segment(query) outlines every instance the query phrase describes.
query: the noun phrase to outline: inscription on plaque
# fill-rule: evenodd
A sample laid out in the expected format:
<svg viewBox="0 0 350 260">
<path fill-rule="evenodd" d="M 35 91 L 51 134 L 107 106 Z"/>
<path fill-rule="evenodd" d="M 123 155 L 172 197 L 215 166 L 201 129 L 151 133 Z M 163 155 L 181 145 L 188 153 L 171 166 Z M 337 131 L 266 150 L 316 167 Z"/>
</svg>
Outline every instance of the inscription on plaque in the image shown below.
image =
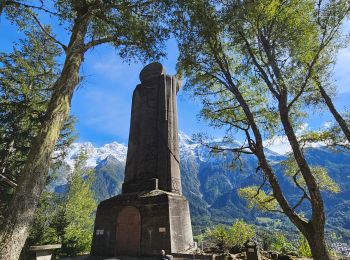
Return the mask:
<svg viewBox="0 0 350 260">
<path fill-rule="evenodd" d="M 103 235 L 104 234 L 104 230 L 96 230 L 96 235 Z"/>
</svg>

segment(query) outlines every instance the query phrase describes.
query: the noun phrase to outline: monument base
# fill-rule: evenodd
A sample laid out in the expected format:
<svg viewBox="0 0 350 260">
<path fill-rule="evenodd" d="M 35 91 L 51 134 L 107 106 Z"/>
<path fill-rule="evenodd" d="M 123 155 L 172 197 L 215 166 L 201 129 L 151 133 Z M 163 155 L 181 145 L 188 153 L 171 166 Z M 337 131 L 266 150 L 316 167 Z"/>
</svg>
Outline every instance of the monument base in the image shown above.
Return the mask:
<svg viewBox="0 0 350 260">
<path fill-rule="evenodd" d="M 178 194 L 157 190 L 147 192 L 122 194 L 111 198 L 100 203 L 97 210 L 92 244 L 91 255 L 98 256 L 159 256 L 162 249 L 166 251 L 167 254 L 188 252 L 193 246 L 192 230 L 188 202 L 184 197 Z"/>
</svg>

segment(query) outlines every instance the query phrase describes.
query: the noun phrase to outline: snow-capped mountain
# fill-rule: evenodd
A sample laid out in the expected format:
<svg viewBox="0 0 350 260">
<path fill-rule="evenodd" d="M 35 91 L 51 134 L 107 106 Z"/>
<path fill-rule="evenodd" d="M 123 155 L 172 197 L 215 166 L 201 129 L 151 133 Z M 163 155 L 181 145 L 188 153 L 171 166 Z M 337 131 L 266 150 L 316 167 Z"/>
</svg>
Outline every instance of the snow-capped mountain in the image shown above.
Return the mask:
<svg viewBox="0 0 350 260">
<path fill-rule="evenodd" d="M 125 162 L 127 154 L 127 147 L 126 145 L 115 142 L 110 143 L 100 147 L 94 147 L 92 143 L 88 142 L 82 143 L 76 143 L 72 144 L 64 161 L 69 167 L 73 168 L 75 159 L 81 151 L 86 151 L 88 159 L 87 158 L 86 167 L 96 167 L 101 161 L 105 160 L 108 156 L 112 155 L 116 159 L 121 162 Z M 209 148 L 208 148 L 201 144 L 192 140 L 192 138 L 182 132 L 179 132 L 179 144 L 180 154 L 181 158 L 193 157 L 203 162 L 207 161 L 211 158 Z M 275 157 L 282 156 L 268 149 L 265 149 L 267 156 Z M 210 145 L 215 145 L 226 146 L 218 139 L 211 142 Z M 234 142 L 233 146 L 238 147 L 241 145 L 239 142 Z"/>
<path fill-rule="evenodd" d="M 99 147 L 94 147 L 92 143 L 88 142 L 83 143 L 74 143 L 69 150 L 68 154 L 65 161 L 70 167 L 74 167 L 74 160 L 81 150 L 86 151 L 88 158 L 86 164 L 87 167 L 95 167 L 102 161 L 112 154 L 115 158 L 120 161 L 126 161 L 127 151 L 127 146 L 115 142 L 108 144 L 103 145 L 105 146 Z"/>
<path fill-rule="evenodd" d="M 209 148 L 195 141 L 185 134 L 180 132 L 179 138 L 182 184 L 183 192 L 189 201 L 192 219 L 195 225 L 205 225 L 211 222 L 231 224 L 234 218 L 242 218 L 248 221 L 255 221 L 257 214 L 263 214 L 247 209 L 245 200 L 238 197 L 238 188 L 254 185 L 260 185 L 262 181 L 262 175 L 256 173 L 257 161 L 253 155 L 242 155 L 240 162 L 234 161 L 232 155 L 216 156 L 211 154 Z M 86 151 L 88 159 L 86 166 L 95 168 L 95 179 L 93 186 L 97 200 L 101 201 L 120 193 L 124 177 L 124 173 L 127 151 L 127 145 L 115 142 L 99 147 L 95 147 L 90 143 L 76 143 L 71 147 L 63 165 L 59 171 L 58 178 L 50 187 L 57 191 L 63 191 L 69 174 L 74 166 L 74 160 L 82 148 Z M 328 169 L 330 176 L 341 185 L 341 192 L 337 194 L 325 194 L 324 197 L 327 209 L 331 209 L 333 205 L 338 205 L 345 213 L 332 216 L 331 212 L 328 220 L 332 223 L 341 220 L 340 226 L 350 231 L 350 206 L 350 200 L 346 199 L 350 197 L 350 157 L 344 152 L 335 152 L 326 148 L 309 148 L 306 154 L 308 161 L 313 165 L 318 165 Z M 295 195 L 297 191 L 290 181 L 284 178 L 279 164 L 285 157 L 266 148 L 265 153 L 274 167 L 283 190 L 287 193 Z M 212 144 L 226 145 L 219 140 L 214 140 Z M 239 146 L 240 142 L 236 142 L 234 146 Z"/>
</svg>

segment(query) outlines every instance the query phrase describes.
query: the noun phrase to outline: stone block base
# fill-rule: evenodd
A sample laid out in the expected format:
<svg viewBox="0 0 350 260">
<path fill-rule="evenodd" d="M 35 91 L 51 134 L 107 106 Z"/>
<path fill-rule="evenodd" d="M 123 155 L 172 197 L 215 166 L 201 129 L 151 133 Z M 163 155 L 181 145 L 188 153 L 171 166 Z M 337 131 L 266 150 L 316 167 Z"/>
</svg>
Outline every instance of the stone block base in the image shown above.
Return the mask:
<svg viewBox="0 0 350 260">
<path fill-rule="evenodd" d="M 97 210 L 92 244 L 91 255 L 98 256 L 160 256 L 160 250 L 164 249 L 167 254 L 178 253 L 183 253 L 191 249 L 193 243 L 192 230 L 188 202 L 183 196 L 173 193 L 166 192 L 159 190 L 154 190 L 146 193 L 132 193 L 119 195 L 104 201 L 100 203 Z"/>
</svg>

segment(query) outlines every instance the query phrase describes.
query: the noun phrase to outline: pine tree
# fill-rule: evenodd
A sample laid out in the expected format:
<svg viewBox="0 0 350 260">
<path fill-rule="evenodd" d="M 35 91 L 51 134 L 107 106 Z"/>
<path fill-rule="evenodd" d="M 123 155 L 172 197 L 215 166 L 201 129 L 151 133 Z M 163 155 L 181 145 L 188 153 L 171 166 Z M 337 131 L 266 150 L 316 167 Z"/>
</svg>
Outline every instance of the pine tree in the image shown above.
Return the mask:
<svg viewBox="0 0 350 260">
<path fill-rule="evenodd" d="M 85 151 L 81 151 L 80 155 L 76 158 L 75 163 L 74 170 L 69 179 L 67 196 L 65 200 L 65 206 L 64 217 L 66 225 L 64 231 L 62 242 L 62 247 L 63 255 L 76 255 L 79 253 L 87 253 L 90 251 L 92 239 L 94 220 L 94 216 L 97 206 L 91 187 L 94 176 L 94 170 L 84 168 L 87 159 Z"/>
<path fill-rule="evenodd" d="M 72 96 L 79 83 L 79 72 L 86 52 L 101 44 L 108 43 L 112 45 L 118 50 L 121 57 L 127 60 L 135 58 L 145 60 L 159 58 L 163 53 L 160 48 L 169 34 L 167 19 L 168 1 L 145 1 L 141 0 L 119 1 L 84 0 L 72 1 L 67 0 L 63 1 L 42 1 L 41 5 L 29 4 L 25 1 L 13 1 L 9 0 L 2 8 L 2 13 L 23 27 L 23 16 L 31 18 L 25 22 L 35 24 L 56 43 L 60 45 L 64 51 L 64 61 L 59 76 L 53 85 L 53 92 L 40 129 L 36 137 L 30 144 L 30 149 L 23 168 L 20 175 L 16 192 L 10 203 L 9 221 L 5 223 L 0 233 L 0 258 L 12 260 L 18 259 L 21 250 L 29 233 L 29 229 L 32 223 L 35 211 L 40 195 L 44 188 L 50 164 L 50 159 L 55 148 L 56 143 L 59 137 L 59 133 L 68 117 L 70 110 Z M 67 29 L 69 41 L 65 44 L 45 29 L 38 13 L 54 16 Z"/>
<path fill-rule="evenodd" d="M 58 75 L 58 65 L 56 59 L 60 52 L 59 47 L 41 31 L 32 28 L 25 32 L 25 38 L 20 40 L 13 48 L 11 53 L 0 53 L 0 153 L 0 174 L 16 182 L 24 165 L 29 152 L 31 143 L 38 133 L 41 127 L 50 98 L 52 94 L 52 86 Z M 59 161 L 58 158 L 64 156 L 65 148 L 71 144 L 74 138 L 74 118 L 70 117 L 65 123 L 65 125 L 60 134 L 60 138 L 55 149 L 57 152 L 53 160 Z M 14 191 L 13 187 L 4 185 L 0 187 L 1 195 L 0 200 L 0 224 L 5 216 L 6 206 Z"/>
<path fill-rule="evenodd" d="M 75 159 L 73 171 L 66 172 L 67 176 L 67 182 L 63 193 L 57 193 L 46 188 L 41 196 L 30 233 L 24 249 L 21 255 L 21 259 L 30 259 L 30 253 L 28 249 L 31 245 L 54 244 L 62 244 L 62 248 L 54 253 L 60 256 L 72 256 L 89 252 L 91 245 L 95 213 L 97 205 L 92 190 L 92 184 L 94 177 L 94 170 L 86 167 L 86 151 L 80 151 L 80 153 Z M 58 173 L 52 172 L 50 175 L 50 180 L 47 184 L 47 188 L 50 187 L 50 183 L 55 181 Z"/>
</svg>

